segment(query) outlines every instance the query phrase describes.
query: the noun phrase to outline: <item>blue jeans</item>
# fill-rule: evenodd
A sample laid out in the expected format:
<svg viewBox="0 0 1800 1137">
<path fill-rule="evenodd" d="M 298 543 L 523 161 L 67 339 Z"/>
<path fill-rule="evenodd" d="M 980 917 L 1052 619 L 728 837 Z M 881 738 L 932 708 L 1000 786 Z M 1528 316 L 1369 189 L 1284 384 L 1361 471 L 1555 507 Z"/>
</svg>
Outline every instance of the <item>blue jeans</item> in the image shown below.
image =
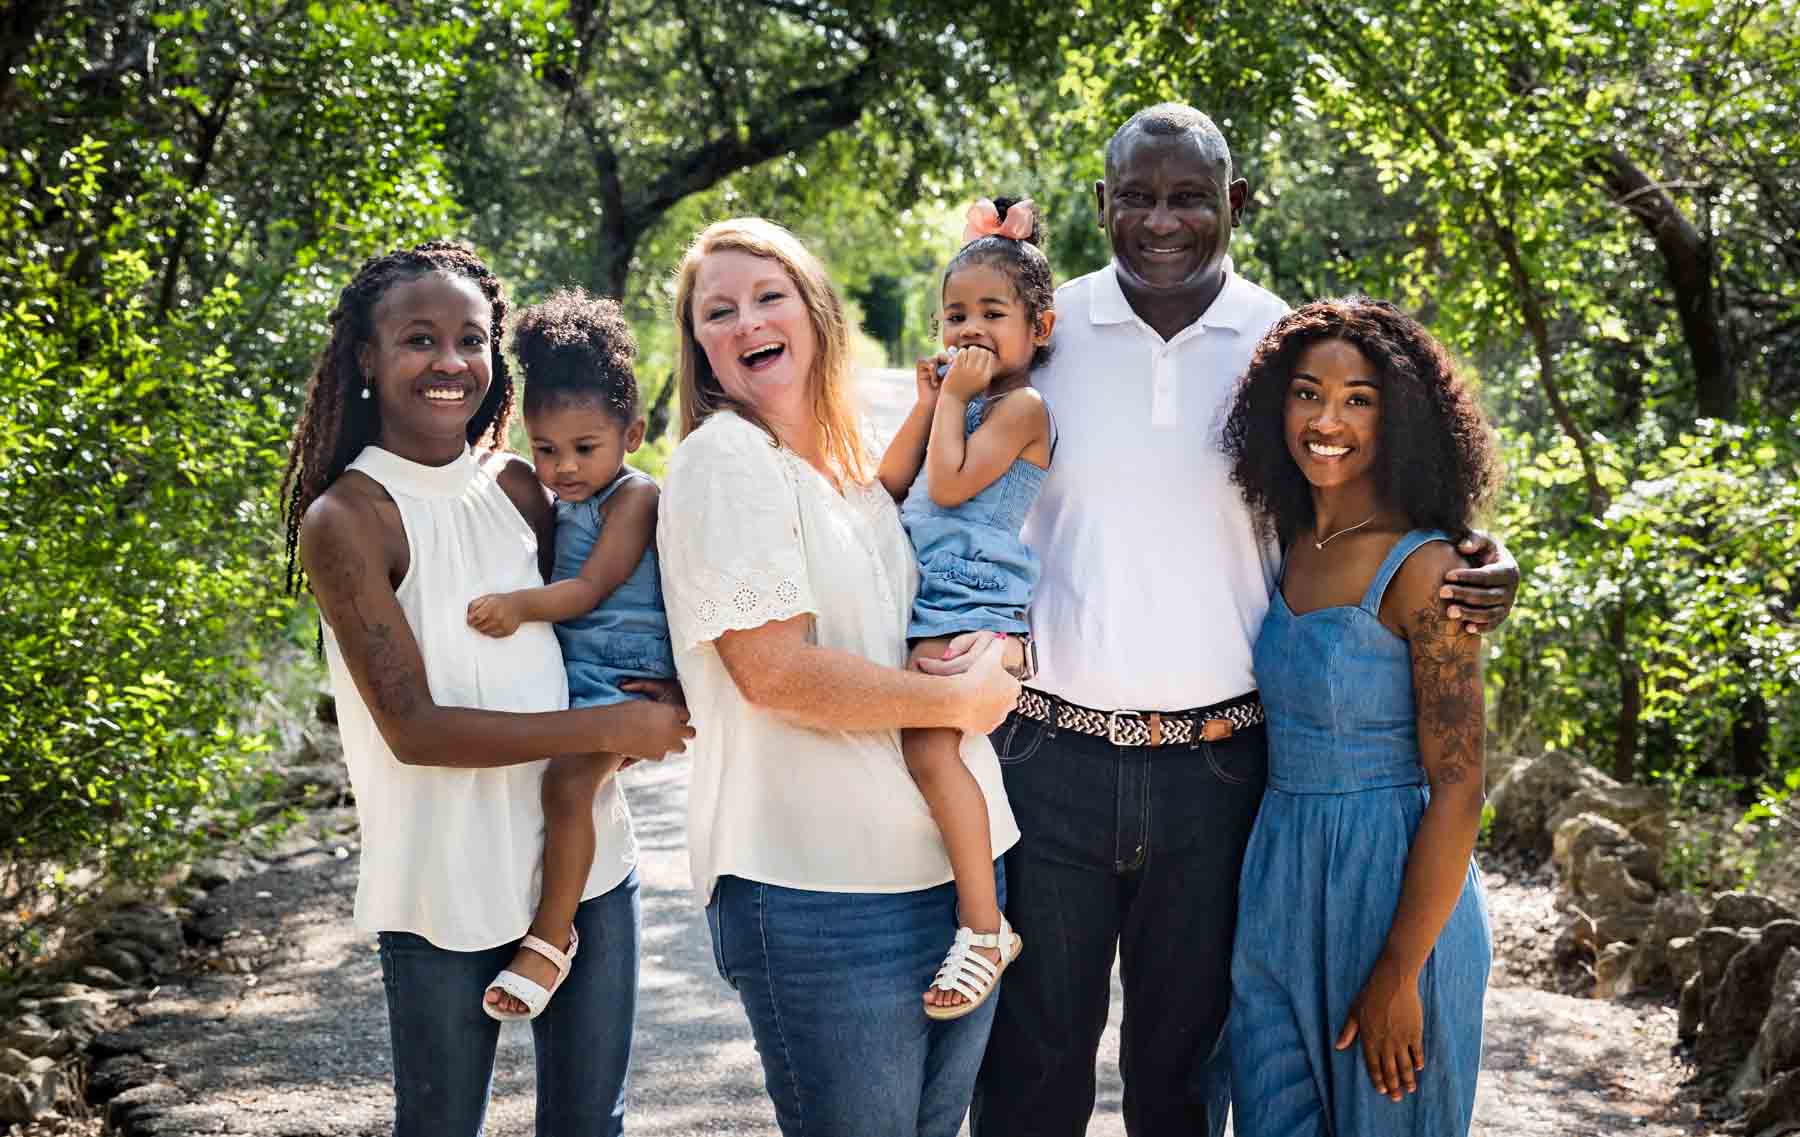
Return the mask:
<svg viewBox="0 0 1800 1137">
<path fill-rule="evenodd" d="M 965 1115 L 994 1013 L 995 997 L 962 1019 L 936 1023 L 924 1015 L 922 997 L 951 944 L 957 925 L 954 885 L 898 894 L 835 893 L 779 887 L 728 876 L 720 878 L 707 911 L 719 973 L 738 993 L 748 1015 L 781 1132 L 790 1137 L 955 1137 Z M 996 864 L 997 886 L 1004 904 L 1005 883 Z"/>
<path fill-rule="evenodd" d="M 974 1102 L 971 1128 L 976 1137 L 1081 1137 L 1094 1107 L 1097 1049 L 1107 1020 L 1115 952 L 1120 963 L 1125 1001 L 1120 1053 L 1125 1128 L 1132 1137 L 1217 1137 L 1225 1124 L 1230 1071 L 1220 1043 L 1231 997 L 1229 973 L 1241 862 L 1267 777 L 1266 737 L 1259 725 L 1220 743 L 1158 748 L 1113 746 L 1105 738 L 1049 729 L 1015 714 L 993 737 L 1002 758 L 1006 789 L 1023 837 L 1004 860 L 1012 896 L 1005 912 L 1027 947 L 1009 970 Z"/>
<path fill-rule="evenodd" d="M 379 941 L 394 1062 L 397 1137 L 475 1137 L 482 1131 L 500 1026 L 480 1006 L 486 988 L 513 957 L 516 943 L 482 951 L 457 952 L 439 948 L 414 933 L 382 932 Z M 624 1094 L 636 1006 L 640 918 L 636 871 L 616 888 L 580 904 L 574 922 L 582 942 L 570 973 L 542 1015 L 532 1021 L 537 1079 L 537 1134 L 541 1137 L 585 1137 L 622 1133 Z"/>
</svg>

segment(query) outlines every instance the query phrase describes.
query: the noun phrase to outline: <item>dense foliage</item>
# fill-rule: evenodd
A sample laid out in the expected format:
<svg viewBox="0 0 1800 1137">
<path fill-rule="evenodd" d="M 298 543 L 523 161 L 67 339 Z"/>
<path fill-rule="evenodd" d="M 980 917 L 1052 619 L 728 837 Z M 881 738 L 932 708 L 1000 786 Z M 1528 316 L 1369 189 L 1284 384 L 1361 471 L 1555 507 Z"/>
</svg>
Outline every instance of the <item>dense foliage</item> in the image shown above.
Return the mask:
<svg viewBox="0 0 1800 1137">
<path fill-rule="evenodd" d="M 431 143 L 434 102 L 443 104 L 456 24 L 413 25 L 358 4 L 261 7 L 193 5 L 173 14 L 145 4 L 41 6 L 0 101 L 7 148 L 0 180 L 0 557 L 7 586 L 0 615 L 0 906 L 38 914 L 82 882 L 147 876 L 191 846 L 202 831 L 200 809 L 228 804 L 260 739 L 240 728 L 259 689 L 257 659 L 288 623 L 271 515 L 291 406 L 326 304 L 359 252 L 447 224 L 453 208 Z M 0 933 L 0 951 L 30 937 L 31 920 Z"/>
</svg>

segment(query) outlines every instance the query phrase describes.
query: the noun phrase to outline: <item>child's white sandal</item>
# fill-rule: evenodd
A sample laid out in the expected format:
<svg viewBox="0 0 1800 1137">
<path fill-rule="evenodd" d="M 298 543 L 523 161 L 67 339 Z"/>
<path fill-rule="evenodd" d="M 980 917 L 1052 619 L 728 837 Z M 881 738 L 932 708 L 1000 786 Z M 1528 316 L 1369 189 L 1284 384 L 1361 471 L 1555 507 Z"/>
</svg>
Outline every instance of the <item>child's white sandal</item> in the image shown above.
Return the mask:
<svg viewBox="0 0 1800 1137">
<path fill-rule="evenodd" d="M 523 937 L 518 946 L 531 950 L 552 962 L 557 967 L 557 975 L 550 988 L 546 989 L 534 981 L 509 969 L 502 970 L 483 992 L 482 1009 L 492 1018 L 502 1021 L 520 1021 L 533 1019 L 541 1014 L 551 997 L 567 977 L 579 946 L 579 935 L 571 927 L 571 939 L 566 953 L 548 942 L 529 934 Z M 523 1013 L 504 1010 L 486 999 L 486 991 L 496 988 L 524 1003 L 528 1009 Z"/>
<path fill-rule="evenodd" d="M 950 1005 L 924 1004 L 924 1011 L 929 1018 L 940 1021 L 954 1020 L 975 1011 L 991 994 L 1003 971 L 1022 951 L 1022 941 L 1003 916 L 998 933 L 976 933 L 969 927 L 960 927 L 943 963 L 929 988 L 960 993 L 966 1001 Z M 977 947 L 996 949 L 1001 955 L 997 963 L 972 950 Z"/>
</svg>

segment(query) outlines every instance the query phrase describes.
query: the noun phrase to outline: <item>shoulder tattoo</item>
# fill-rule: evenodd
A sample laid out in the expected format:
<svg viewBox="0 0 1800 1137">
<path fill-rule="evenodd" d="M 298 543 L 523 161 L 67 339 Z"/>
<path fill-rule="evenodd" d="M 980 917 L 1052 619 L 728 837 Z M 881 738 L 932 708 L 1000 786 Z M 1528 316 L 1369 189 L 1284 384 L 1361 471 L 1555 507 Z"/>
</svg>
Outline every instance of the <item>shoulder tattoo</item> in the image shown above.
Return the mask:
<svg viewBox="0 0 1800 1137">
<path fill-rule="evenodd" d="M 368 617 L 358 599 L 367 573 L 366 563 L 343 534 L 323 533 L 320 545 L 321 563 L 307 568 L 315 584 L 314 594 L 326 618 L 341 638 L 360 643 L 366 655 L 366 679 L 375 708 L 390 717 L 403 717 L 418 709 L 420 678 L 407 663 L 396 641 L 395 629 L 385 621 Z"/>
</svg>

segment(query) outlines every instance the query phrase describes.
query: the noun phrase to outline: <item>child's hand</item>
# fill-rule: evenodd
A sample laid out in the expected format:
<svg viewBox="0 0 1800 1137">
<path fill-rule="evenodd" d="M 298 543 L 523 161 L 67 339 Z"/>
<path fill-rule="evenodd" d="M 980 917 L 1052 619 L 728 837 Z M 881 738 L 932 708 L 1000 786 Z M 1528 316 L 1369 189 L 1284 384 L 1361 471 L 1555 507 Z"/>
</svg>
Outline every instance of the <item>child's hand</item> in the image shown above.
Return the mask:
<svg viewBox="0 0 1800 1137">
<path fill-rule="evenodd" d="M 942 390 L 953 397 L 966 402 L 984 393 L 992 377 L 998 358 L 992 351 L 974 346 L 961 349 L 951 362 L 942 382 Z"/>
<path fill-rule="evenodd" d="M 967 653 L 974 657 L 967 671 L 952 681 L 960 685 L 963 698 L 958 720 L 950 724 L 967 733 L 987 734 L 997 729 L 1016 706 L 1020 692 L 1020 682 L 1004 670 L 1004 647 L 999 637 L 989 633 L 980 633 L 982 639 Z"/>
<path fill-rule="evenodd" d="M 937 373 L 938 366 L 948 363 L 950 357 L 944 353 L 940 353 L 936 356 L 917 360 L 915 377 L 917 390 L 916 395 L 916 403 L 929 408 L 935 406 L 942 381 Z"/>
<path fill-rule="evenodd" d="M 1397 1103 L 1406 1094 L 1416 1092 L 1416 1072 L 1423 1069 L 1422 1021 L 1423 1015 L 1416 976 L 1407 976 L 1380 962 L 1351 1006 L 1345 1025 L 1335 1043 L 1335 1049 L 1346 1050 L 1360 1035 L 1366 1068 L 1377 1091 Z"/>
<path fill-rule="evenodd" d="M 476 630 L 493 638 L 505 638 L 516 631 L 521 621 L 518 605 L 506 594 L 488 594 L 471 601 L 467 610 L 467 623 Z"/>
</svg>

